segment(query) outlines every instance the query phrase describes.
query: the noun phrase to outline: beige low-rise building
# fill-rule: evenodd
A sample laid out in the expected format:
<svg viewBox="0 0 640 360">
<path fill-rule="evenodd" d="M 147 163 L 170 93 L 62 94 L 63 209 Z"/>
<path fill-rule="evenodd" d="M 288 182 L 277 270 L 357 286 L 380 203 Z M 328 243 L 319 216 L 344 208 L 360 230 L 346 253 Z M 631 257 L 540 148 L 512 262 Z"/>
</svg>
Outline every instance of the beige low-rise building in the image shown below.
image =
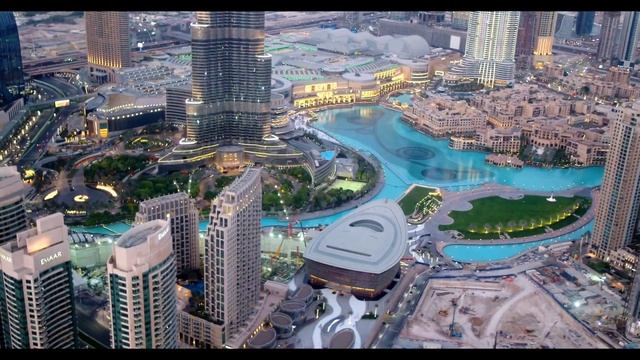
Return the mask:
<svg viewBox="0 0 640 360">
<path fill-rule="evenodd" d="M 444 137 L 452 135 L 469 135 L 473 136 L 477 130 L 482 130 L 486 126 L 487 120 L 487 116 L 480 111 L 470 106 L 464 101 L 455 101 L 442 97 L 432 97 L 425 99 L 418 99 L 414 101 L 414 105 L 404 112 L 404 117 L 416 125 L 418 129 L 422 130 L 435 137 Z"/>
<path fill-rule="evenodd" d="M 522 133 L 520 128 L 488 128 L 483 131 L 478 131 L 475 136 L 475 140 L 479 147 L 489 150 L 495 153 L 517 154 L 519 152 L 521 145 L 521 137 Z"/>
<path fill-rule="evenodd" d="M 609 144 L 598 141 L 594 141 L 583 139 L 568 139 L 565 149 L 566 153 L 569 157 L 572 163 L 583 166 L 589 166 L 604 165 L 609 148 Z"/>
</svg>

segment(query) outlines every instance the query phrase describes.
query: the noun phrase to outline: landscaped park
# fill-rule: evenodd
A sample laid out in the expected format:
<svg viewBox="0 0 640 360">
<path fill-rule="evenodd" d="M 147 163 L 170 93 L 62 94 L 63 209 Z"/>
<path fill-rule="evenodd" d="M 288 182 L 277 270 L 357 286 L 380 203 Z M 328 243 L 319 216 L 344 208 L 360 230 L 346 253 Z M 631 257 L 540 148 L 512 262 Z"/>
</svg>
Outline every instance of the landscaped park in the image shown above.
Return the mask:
<svg viewBox="0 0 640 360">
<path fill-rule="evenodd" d="M 409 222 L 415 224 L 423 222 L 432 214 L 436 212 L 442 201 L 442 197 L 438 189 L 422 186 L 414 185 L 398 202 L 405 215 L 408 216 Z"/>
<path fill-rule="evenodd" d="M 543 196 L 526 195 L 518 199 L 507 199 L 497 196 L 482 198 L 471 201 L 472 209 L 465 211 L 450 211 L 449 216 L 455 221 L 451 224 L 439 226 L 440 231 L 455 230 L 462 234 L 466 239 L 498 239 L 502 237 L 513 238 L 531 236 L 566 227 L 579 219 L 579 217 L 585 214 L 591 205 L 591 199 L 582 196 L 548 198 Z"/>
</svg>

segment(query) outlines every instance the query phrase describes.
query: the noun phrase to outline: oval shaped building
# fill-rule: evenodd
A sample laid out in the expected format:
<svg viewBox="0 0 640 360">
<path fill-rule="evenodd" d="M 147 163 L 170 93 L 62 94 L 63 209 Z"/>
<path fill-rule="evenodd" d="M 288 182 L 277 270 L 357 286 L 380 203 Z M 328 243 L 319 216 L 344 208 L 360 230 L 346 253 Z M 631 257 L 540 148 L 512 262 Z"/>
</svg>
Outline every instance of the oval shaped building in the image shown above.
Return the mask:
<svg viewBox="0 0 640 360">
<path fill-rule="evenodd" d="M 378 296 L 390 283 L 399 270 L 399 263 L 406 250 L 408 235 L 406 219 L 399 205 L 392 200 L 378 200 L 360 207 L 329 226 L 314 239 L 307 248 L 304 255 L 306 269 L 310 283 L 325 286 L 366 298 Z"/>
</svg>

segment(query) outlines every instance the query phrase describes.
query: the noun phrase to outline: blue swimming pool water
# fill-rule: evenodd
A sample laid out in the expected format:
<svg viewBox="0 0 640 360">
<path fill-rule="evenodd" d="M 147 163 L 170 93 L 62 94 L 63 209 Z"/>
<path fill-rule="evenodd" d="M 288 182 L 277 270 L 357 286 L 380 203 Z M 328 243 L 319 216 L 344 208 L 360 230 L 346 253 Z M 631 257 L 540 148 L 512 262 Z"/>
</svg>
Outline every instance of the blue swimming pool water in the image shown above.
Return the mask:
<svg viewBox="0 0 640 360">
<path fill-rule="evenodd" d="M 488 165 L 483 161 L 486 153 L 471 151 L 456 151 L 449 149 L 447 140 L 437 140 L 415 130 L 401 120 L 401 113 L 375 105 L 368 105 L 342 109 L 333 109 L 320 112 L 314 126 L 368 156 L 373 155 L 382 162 L 385 175 L 385 185 L 375 199 L 398 199 L 407 188 L 414 183 L 445 188 L 451 191 L 464 191 L 492 182 L 503 184 L 526 190 L 547 191 L 557 191 L 577 187 L 591 187 L 600 185 L 603 173 L 603 167 L 556 169 L 547 169 L 526 167 L 522 169 L 502 168 Z M 444 248 L 453 253 L 451 257 L 479 259 L 474 261 L 491 261 L 500 258 L 510 257 L 535 245 L 515 245 L 504 248 L 492 248 L 486 245 L 479 245 L 476 247 L 466 247 L 466 251 L 455 247 Z M 303 227 L 314 227 L 318 225 L 331 223 L 353 210 L 347 210 L 333 215 L 301 221 Z M 273 218 L 262 218 L 262 226 L 286 226 L 287 222 Z M 129 224 L 117 223 L 106 226 L 111 230 L 125 232 L 128 228 Z M 102 227 L 81 228 L 81 231 L 90 232 L 94 229 L 100 233 L 111 233 Z M 576 238 L 575 234 L 558 238 L 555 242 Z M 200 222 L 200 232 L 206 231 L 207 220 Z M 398 96 L 410 99 L 410 93 Z"/>
<path fill-rule="evenodd" d="M 327 150 L 327 151 L 320 152 L 320 154 L 325 160 L 329 160 L 333 159 L 335 155 L 335 151 L 331 150 Z"/>
<path fill-rule="evenodd" d="M 204 281 L 199 281 L 191 284 L 184 286 L 188 289 L 194 294 L 203 295 L 204 293 Z"/>
<path fill-rule="evenodd" d="M 444 247 L 443 252 L 452 259 L 459 262 L 472 263 L 497 261 L 510 258 L 530 249 L 562 242 L 579 239 L 585 233 L 592 230 L 593 226 L 593 222 L 591 222 L 581 228 L 565 235 L 539 241 L 522 244 L 494 245 L 448 245 Z"/>
</svg>

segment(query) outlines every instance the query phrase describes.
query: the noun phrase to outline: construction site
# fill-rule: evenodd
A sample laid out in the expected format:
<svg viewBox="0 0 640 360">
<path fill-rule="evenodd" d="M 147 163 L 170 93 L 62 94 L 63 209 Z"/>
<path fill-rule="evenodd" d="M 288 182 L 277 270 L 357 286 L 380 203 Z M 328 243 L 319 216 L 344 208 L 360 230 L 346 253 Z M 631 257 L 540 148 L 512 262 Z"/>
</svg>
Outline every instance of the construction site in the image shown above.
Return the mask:
<svg viewBox="0 0 640 360">
<path fill-rule="evenodd" d="M 308 241 L 311 240 L 313 230 L 304 230 L 300 228 L 294 228 L 292 223 L 288 228 L 276 227 L 263 228 L 261 236 L 262 271 L 263 280 L 270 280 L 285 283 L 292 279 L 294 275 L 303 265 L 303 255 Z"/>
<path fill-rule="evenodd" d="M 431 280 L 424 292 L 413 314 L 409 317 L 406 325 L 400 334 L 400 340 L 416 342 L 450 348 L 607 348 L 608 346 L 592 334 L 569 314 L 526 275 L 519 275 L 483 280 Z"/>
</svg>

